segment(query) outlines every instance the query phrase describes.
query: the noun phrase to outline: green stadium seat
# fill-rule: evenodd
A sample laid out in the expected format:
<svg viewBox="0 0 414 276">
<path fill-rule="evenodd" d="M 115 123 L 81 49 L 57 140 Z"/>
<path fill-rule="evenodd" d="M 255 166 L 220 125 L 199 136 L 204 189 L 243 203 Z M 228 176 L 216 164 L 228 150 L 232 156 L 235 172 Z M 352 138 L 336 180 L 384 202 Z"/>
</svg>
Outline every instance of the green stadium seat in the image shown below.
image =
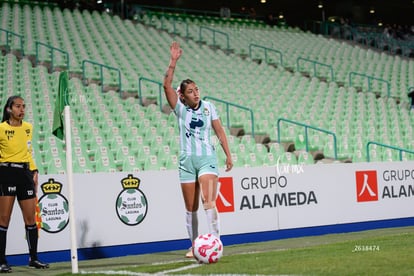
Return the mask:
<svg viewBox="0 0 414 276">
<path fill-rule="evenodd" d="M 303 165 L 314 164 L 315 162 L 312 155 L 308 152 L 304 151 L 300 151 L 297 158 L 297 162 L 299 165 Z"/>
<path fill-rule="evenodd" d="M 269 150 L 269 152 L 273 154 L 274 156 L 278 156 L 284 153 L 285 151 L 284 146 L 281 144 L 276 142 L 272 142 L 268 144 Z"/>
<path fill-rule="evenodd" d="M 157 155 L 148 155 L 144 162 L 143 170 L 147 171 L 152 170 L 165 170 L 166 168 L 165 164 L 158 159 Z"/>
<path fill-rule="evenodd" d="M 295 155 L 293 153 L 289 152 L 285 152 L 281 155 L 279 155 L 278 164 L 283 165 L 296 165 L 297 163 L 297 159 Z"/>
<path fill-rule="evenodd" d="M 73 172 L 76 173 L 93 173 L 94 171 L 94 169 L 89 160 L 84 157 L 80 157 L 76 159 L 74 159 L 73 166 Z"/>
<path fill-rule="evenodd" d="M 247 154 L 246 153 L 244 160 L 245 166 L 252 167 L 259 167 L 263 165 L 263 161 L 260 155 L 255 154 L 257 153 L 251 152 Z"/>
<path fill-rule="evenodd" d="M 117 146 L 116 151 L 114 157 L 114 161 L 117 165 L 120 164 L 122 165 L 123 161 L 131 154 L 131 152 L 128 146 L 125 146 L 123 145 L 118 147 Z"/>
<path fill-rule="evenodd" d="M 243 159 L 243 154 L 234 152 L 231 153 L 233 164 L 234 167 L 243 167 L 245 166 L 244 157 Z"/>
<path fill-rule="evenodd" d="M 138 172 L 142 171 L 142 165 L 136 160 L 135 156 L 127 156 L 129 157 L 125 158 L 122 164 L 122 171 L 127 172 Z"/>
<path fill-rule="evenodd" d="M 118 167 L 117 166 L 109 156 L 101 156 L 99 159 L 94 162 L 95 166 L 95 171 L 98 172 L 116 172 L 118 171 Z"/>
<path fill-rule="evenodd" d="M 165 155 L 164 158 L 165 168 L 167 169 L 174 170 L 172 169 L 177 170 L 178 168 L 178 156 L 175 154 L 168 154 L 170 155 Z"/>
<path fill-rule="evenodd" d="M 46 174 L 64 174 L 66 171 L 66 164 L 65 160 L 58 157 L 57 157 L 55 158 L 54 158 L 48 163 L 46 168 L 44 172 Z"/>
<path fill-rule="evenodd" d="M 278 163 L 279 155 L 272 152 L 269 152 L 264 156 L 263 161 L 263 166 L 276 166 Z"/>
</svg>

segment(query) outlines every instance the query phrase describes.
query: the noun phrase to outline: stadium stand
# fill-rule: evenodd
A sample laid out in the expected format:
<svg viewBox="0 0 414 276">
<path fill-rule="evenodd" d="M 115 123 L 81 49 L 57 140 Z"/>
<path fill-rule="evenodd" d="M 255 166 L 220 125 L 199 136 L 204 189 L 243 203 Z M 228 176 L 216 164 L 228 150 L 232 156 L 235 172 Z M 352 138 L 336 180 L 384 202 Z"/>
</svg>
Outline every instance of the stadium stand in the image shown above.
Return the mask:
<svg viewBox="0 0 414 276">
<path fill-rule="evenodd" d="M 69 89 L 71 94 L 74 171 L 86 173 L 120 171 L 159 170 L 175 168 L 177 163 L 178 147 L 175 119 L 162 104 L 166 102 L 159 90 L 168 55 L 168 47 L 172 40 L 180 41 L 185 52 L 174 82 L 190 77 L 213 98 L 226 128 L 234 159 L 235 166 L 270 166 L 278 163 L 291 164 L 307 164 L 331 162 L 364 162 L 368 153 L 371 161 L 399 161 L 398 150 L 366 144 L 371 141 L 407 150 L 403 155 L 403 160 L 414 160 L 413 113 L 409 111 L 407 93 L 409 88 L 414 86 L 414 63 L 412 59 L 375 51 L 300 30 L 296 28 L 274 28 L 251 21 L 217 20 L 208 17 L 158 13 L 145 14 L 137 23 L 94 11 L 62 10 L 56 7 L 2 3 L 0 10 L 0 46 L 3 54 L 0 58 L 0 75 L 1 103 L 12 94 L 21 93 L 27 102 L 28 112 L 26 119 L 34 123 L 36 128 L 34 150 L 42 174 L 63 173 L 65 165 L 65 144 L 51 134 L 59 71 L 68 70 L 71 76 Z M 313 71 L 317 64 L 333 69 L 334 75 L 323 66 L 319 71 Z M 24 37 L 23 50 L 18 36 L 7 38 L 12 33 Z M 230 114 L 226 114 L 226 103 L 231 103 Z M 373 83 L 367 82 L 365 76 L 372 77 Z M 354 80 L 350 82 L 352 72 L 357 73 Z M 333 137 L 319 130 L 334 133 Z M 219 159 L 224 164 L 223 157 L 219 152 Z M 150 98 L 152 102 L 139 102 Z M 68 61 L 62 53 L 68 53 Z M 252 118 L 247 110 L 252 110 Z"/>
</svg>

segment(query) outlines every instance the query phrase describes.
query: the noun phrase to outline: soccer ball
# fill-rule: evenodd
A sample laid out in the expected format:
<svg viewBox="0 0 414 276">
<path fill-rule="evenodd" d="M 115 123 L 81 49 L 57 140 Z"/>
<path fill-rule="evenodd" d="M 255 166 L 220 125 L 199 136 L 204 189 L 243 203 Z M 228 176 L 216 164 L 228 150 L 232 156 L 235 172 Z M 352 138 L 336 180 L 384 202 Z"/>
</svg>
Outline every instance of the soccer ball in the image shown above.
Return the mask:
<svg viewBox="0 0 414 276">
<path fill-rule="evenodd" d="M 212 263 L 216 263 L 222 256 L 223 252 L 223 245 L 220 239 L 212 234 L 204 234 L 199 236 L 194 240 L 193 247 L 193 254 L 195 259 L 200 263 L 208 264 Z"/>
</svg>

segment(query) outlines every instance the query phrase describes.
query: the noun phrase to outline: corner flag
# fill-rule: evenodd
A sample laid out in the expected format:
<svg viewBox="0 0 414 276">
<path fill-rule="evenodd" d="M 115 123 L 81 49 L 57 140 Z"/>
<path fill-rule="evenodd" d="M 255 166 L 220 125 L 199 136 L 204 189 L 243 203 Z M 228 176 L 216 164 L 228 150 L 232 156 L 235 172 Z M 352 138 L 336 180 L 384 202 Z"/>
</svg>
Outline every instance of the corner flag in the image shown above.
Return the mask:
<svg viewBox="0 0 414 276">
<path fill-rule="evenodd" d="M 63 113 L 65 105 L 68 103 L 68 72 L 66 71 L 62 71 L 59 76 L 59 80 L 58 93 L 56 100 L 53 119 L 52 134 L 56 136 L 58 138 L 62 140 L 63 140 L 64 136 L 64 132 Z"/>
<path fill-rule="evenodd" d="M 71 122 L 68 85 L 68 71 L 64 71 L 60 73 L 59 78 L 58 94 L 56 99 L 56 103 L 54 111 L 52 134 L 62 140 L 65 138 L 66 154 L 66 169 L 68 189 L 69 199 L 69 217 L 71 240 L 71 253 L 72 273 L 78 273 L 77 239 L 76 238 L 76 225 L 74 200 L 73 181 L 72 153 L 71 134 Z"/>
</svg>

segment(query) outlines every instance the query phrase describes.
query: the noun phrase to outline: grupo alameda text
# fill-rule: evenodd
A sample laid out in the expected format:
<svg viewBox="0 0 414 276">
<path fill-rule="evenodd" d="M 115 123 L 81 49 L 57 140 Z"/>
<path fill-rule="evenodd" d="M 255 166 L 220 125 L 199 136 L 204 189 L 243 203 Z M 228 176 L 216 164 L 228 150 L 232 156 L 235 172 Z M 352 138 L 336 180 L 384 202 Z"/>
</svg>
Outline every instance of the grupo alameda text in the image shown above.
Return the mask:
<svg viewBox="0 0 414 276">
<path fill-rule="evenodd" d="M 318 204 L 318 200 L 314 191 L 297 191 L 293 192 L 280 192 L 260 194 L 243 195 L 241 199 L 240 210 L 248 209 L 273 208 L 279 206 L 292 206 L 303 205 Z M 276 190 L 278 188 L 282 189 L 286 188 L 288 184 L 288 180 L 286 176 L 270 176 L 266 177 L 257 177 L 243 178 L 240 184 L 242 189 L 251 191 L 258 190 Z"/>
</svg>

